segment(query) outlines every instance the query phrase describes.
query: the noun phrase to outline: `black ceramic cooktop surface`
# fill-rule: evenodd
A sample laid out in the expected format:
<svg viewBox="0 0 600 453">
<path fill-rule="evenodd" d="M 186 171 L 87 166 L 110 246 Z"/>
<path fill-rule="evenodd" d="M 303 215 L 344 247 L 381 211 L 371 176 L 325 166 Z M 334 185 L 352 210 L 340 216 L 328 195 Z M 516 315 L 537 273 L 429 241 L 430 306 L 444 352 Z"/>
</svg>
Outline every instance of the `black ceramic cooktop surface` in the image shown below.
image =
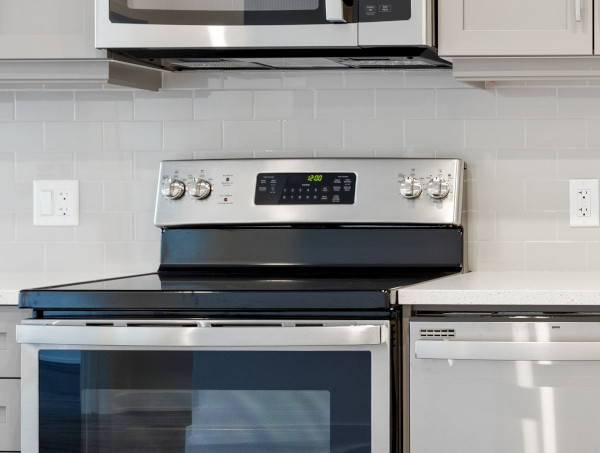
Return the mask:
<svg viewBox="0 0 600 453">
<path fill-rule="evenodd" d="M 202 312 L 241 312 L 282 311 L 295 312 L 331 310 L 338 311 L 389 310 L 392 303 L 391 297 L 393 289 L 443 276 L 454 272 L 441 270 L 429 270 L 425 272 L 404 271 L 395 275 L 383 275 L 375 271 L 355 275 L 349 270 L 285 273 L 287 272 L 259 273 L 234 272 L 230 270 L 225 273 L 207 271 L 185 272 L 162 272 L 119 278 L 23 290 L 20 294 L 19 307 L 43 311 L 75 312 L 80 311 L 109 312 L 128 311 L 162 316 L 168 312 L 175 314 Z"/>
</svg>

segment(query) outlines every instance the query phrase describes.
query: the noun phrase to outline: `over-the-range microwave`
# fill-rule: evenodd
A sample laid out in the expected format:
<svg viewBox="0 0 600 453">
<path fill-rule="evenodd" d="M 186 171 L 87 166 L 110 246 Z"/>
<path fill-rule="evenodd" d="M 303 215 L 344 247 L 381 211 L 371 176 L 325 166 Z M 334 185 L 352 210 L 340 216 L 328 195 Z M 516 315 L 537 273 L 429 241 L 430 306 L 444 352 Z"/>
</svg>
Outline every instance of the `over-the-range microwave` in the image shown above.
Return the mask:
<svg viewBox="0 0 600 453">
<path fill-rule="evenodd" d="M 438 59 L 435 48 L 435 0 L 96 0 L 96 47 L 109 50 L 118 55 L 130 57 L 173 70 L 227 68 L 301 67 L 384 67 L 447 66 L 448 62 Z"/>
</svg>

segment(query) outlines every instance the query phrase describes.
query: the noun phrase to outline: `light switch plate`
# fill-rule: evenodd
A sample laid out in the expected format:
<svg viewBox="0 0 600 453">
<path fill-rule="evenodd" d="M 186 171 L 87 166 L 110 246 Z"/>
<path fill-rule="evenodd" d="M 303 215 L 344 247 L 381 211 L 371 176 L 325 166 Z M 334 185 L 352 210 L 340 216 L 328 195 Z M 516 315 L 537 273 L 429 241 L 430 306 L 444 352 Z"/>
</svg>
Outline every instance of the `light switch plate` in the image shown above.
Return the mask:
<svg viewBox="0 0 600 453">
<path fill-rule="evenodd" d="M 33 182 L 33 225 L 40 226 L 79 226 L 79 180 L 38 180 Z"/>
<path fill-rule="evenodd" d="M 583 179 L 569 180 L 570 214 L 570 227 L 596 227 L 600 226 L 600 215 L 599 210 L 600 206 L 599 187 L 599 180 L 595 179 L 587 180 Z"/>
</svg>

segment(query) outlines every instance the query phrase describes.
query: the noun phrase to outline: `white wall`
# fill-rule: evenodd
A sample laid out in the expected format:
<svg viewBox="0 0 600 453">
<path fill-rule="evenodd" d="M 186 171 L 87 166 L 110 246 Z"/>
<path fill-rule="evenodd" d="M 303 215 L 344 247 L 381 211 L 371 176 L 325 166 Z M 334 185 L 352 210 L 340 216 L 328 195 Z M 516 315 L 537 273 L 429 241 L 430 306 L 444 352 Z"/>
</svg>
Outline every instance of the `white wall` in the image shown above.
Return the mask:
<svg viewBox="0 0 600 453">
<path fill-rule="evenodd" d="M 472 270 L 539 270 L 600 271 L 600 228 L 573 229 L 568 226 L 568 179 L 600 177 L 600 85 L 589 82 L 522 83 L 482 90 L 458 83 L 446 71 L 352 71 L 207 73 L 202 80 L 202 88 L 154 93 L 97 85 L 66 86 L 54 85 L 0 85 L 0 271 L 117 272 L 153 271 L 158 265 L 160 232 L 151 224 L 159 160 L 166 158 L 310 156 L 372 156 L 459 157 L 468 161 L 469 261 Z M 36 179 L 79 179 L 81 184 L 81 225 L 77 227 L 32 227 L 32 181 Z"/>
</svg>

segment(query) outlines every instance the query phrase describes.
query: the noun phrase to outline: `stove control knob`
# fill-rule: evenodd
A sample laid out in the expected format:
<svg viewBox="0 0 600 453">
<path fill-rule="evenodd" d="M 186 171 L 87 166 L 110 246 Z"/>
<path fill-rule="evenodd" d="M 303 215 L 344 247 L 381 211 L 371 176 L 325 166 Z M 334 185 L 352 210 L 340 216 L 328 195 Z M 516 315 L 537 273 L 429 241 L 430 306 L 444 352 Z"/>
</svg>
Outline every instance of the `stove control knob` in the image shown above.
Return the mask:
<svg viewBox="0 0 600 453">
<path fill-rule="evenodd" d="M 180 198 L 184 195 L 185 191 L 185 184 L 181 181 L 177 179 L 170 178 L 166 178 L 163 182 L 161 191 L 163 195 L 167 198 L 172 200 L 176 200 Z"/>
<path fill-rule="evenodd" d="M 413 176 L 406 176 L 400 184 L 400 194 L 404 197 L 409 199 L 413 199 L 419 197 L 422 191 L 422 185 L 420 180 L 412 177 Z"/>
<path fill-rule="evenodd" d="M 426 191 L 429 196 L 434 199 L 442 199 L 448 196 L 450 189 L 449 182 L 439 177 L 435 177 L 428 182 Z"/>
<path fill-rule="evenodd" d="M 208 181 L 198 178 L 194 178 L 193 182 L 190 184 L 189 191 L 191 197 L 195 198 L 200 200 L 208 198 L 211 193 L 212 188 L 210 183 Z"/>
</svg>

